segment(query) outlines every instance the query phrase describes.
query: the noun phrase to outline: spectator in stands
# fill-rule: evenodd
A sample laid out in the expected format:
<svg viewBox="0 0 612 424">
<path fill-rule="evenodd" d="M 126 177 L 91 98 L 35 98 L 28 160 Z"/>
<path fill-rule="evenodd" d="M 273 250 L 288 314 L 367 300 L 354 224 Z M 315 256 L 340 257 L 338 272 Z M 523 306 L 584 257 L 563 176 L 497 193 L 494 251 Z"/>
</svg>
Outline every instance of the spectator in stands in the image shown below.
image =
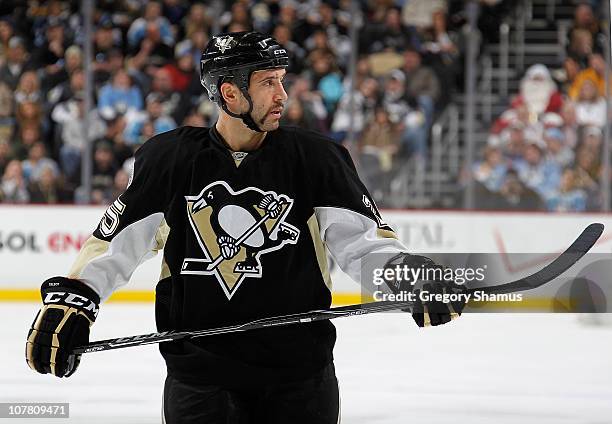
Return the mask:
<svg viewBox="0 0 612 424">
<path fill-rule="evenodd" d="M 136 19 L 131 25 L 127 33 L 127 38 L 129 46 L 133 50 L 140 46 L 143 41 L 150 37 L 160 44 L 170 46 L 174 46 L 174 37 L 172 33 L 171 26 L 167 18 L 162 15 L 162 4 L 158 1 L 148 1 L 144 7 L 143 16 Z M 154 37 L 151 37 L 152 33 L 155 33 Z"/>
<path fill-rule="evenodd" d="M 32 57 L 32 62 L 37 69 L 43 68 L 46 75 L 52 75 L 60 72 L 63 66 L 61 62 L 63 61 L 66 49 L 70 44 L 70 40 L 67 39 L 65 32 L 65 22 L 59 18 L 49 18 L 46 23 L 45 36 L 44 43 L 34 50 Z"/>
<path fill-rule="evenodd" d="M 226 12 L 221 16 L 220 21 L 222 28 L 222 32 L 231 32 L 230 27 L 233 25 L 238 25 L 246 31 L 253 29 L 252 22 L 249 10 L 248 4 L 238 1 L 231 4 L 231 10 Z"/>
<path fill-rule="evenodd" d="M 380 52 L 386 50 L 399 51 L 403 51 L 411 44 L 418 42 L 418 38 L 413 28 L 409 28 L 404 25 L 401 20 L 401 13 L 399 9 L 391 6 L 384 11 L 384 16 L 380 20 L 374 17 L 366 22 L 364 30 L 360 34 L 360 44 L 363 45 L 361 51 L 372 53 Z"/>
<path fill-rule="evenodd" d="M 39 128 L 43 128 L 44 118 L 45 118 L 43 113 L 42 104 L 39 102 L 27 101 L 18 104 L 16 110 L 16 121 L 19 126 L 36 126 Z"/>
<path fill-rule="evenodd" d="M 375 199 L 378 201 L 382 200 L 385 192 L 388 188 L 389 182 L 387 177 L 393 166 L 394 159 L 400 148 L 398 127 L 392 123 L 386 110 L 382 107 L 377 107 L 372 120 L 367 122 L 360 138 L 359 137 L 360 164 L 361 174 L 366 181 Z"/>
<path fill-rule="evenodd" d="M 195 32 L 209 33 L 212 19 L 207 10 L 207 6 L 201 3 L 195 3 L 190 6 L 188 14 L 184 22 L 184 29 L 186 38 L 191 38 Z M 203 50 L 203 47 L 200 52 Z"/>
<path fill-rule="evenodd" d="M 582 29 L 576 29 L 571 34 L 571 36 L 568 51 L 568 55 L 574 57 L 582 69 L 586 68 L 588 65 L 588 59 L 593 52 L 593 35 L 589 31 Z"/>
<path fill-rule="evenodd" d="M 433 106 L 422 96 L 417 99 L 408 97 L 405 88 L 405 74 L 400 70 L 396 69 L 390 73 L 385 82 L 385 89 L 382 98 L 382 103 L 389 116 L 390 121 L 401 131 L 401 152 L 402 156 L 407 157 L 413 154 L 417 155 L 421 160 L 425 160 L 427 151 L 427 141 L 429 133 L 430 124 L 427 119 L 433 115 Z"/>
<path fill-rule="evenodd" d="M 173 48 L 162 39 L 158 23 L 155 21 L 147 21 L 145 29 L 145 35 L 141 42 L 131 51 L 132 55 L 128 61 L 128 67 L 134 72 L 143 70 L 146 75 L 151 76 L 155 73 L 155 69 L 157 69 L 170 61 L 174 54 Z M 141 81 L 141 86 L 145 85 L 145 81 Z M 146 92 L 148 87 L 144 87 Z"/>
<path fill-rule="evenodd" d="M 194 64 L 197 64 L 197 68 L 196 71 L 199 71 L 199 63 L 201 56 L 202 52 L 205 48 L 209 40 L 207 33 L 203 31 L 196 31 L 191 34 L 190 38 L 183 40 L 182 44 L 183 43 L 188 46 L 192 54 Z M 181 48 L 178 44 L 176 48 Z"/>
<path fill-rule="evenodd" d="M 526 144 L 526 138 L 525 136 L 529 131 L 521 121 L 515 120 L 506 128 L 500 133 L 501 144 L 504 156 L 507 159 L 512 163 L 523 158 Z"/>
<path fill-rule="evenodd" d="M 12 149 L 12 157 L 19 160 L 25 160 L 28 156 L 29 151 L 34 144 L 42 140 L 40 128 L 37 124 L 29 124 L 28 125 L 18 126 L 17 139 L 13 144 Z"/>
<path fill-rule="evenodd" d="M 493 192 L 489 190 L 479 181 L 475 181 L 475 204 L 478 209 L 493 210 L 518 211 L 530 211 L 545 210 L 545 204 L 537 192 L 531 189 L 522 182 L 514 169 L 510 168 L 507 172 L 500 189 L 499 192 Z"/>
<path fill-rule="evenodd" d="M 552 112 L 547 112 L 542 115 L 540 120 L 538 124 L 545 130 L 553 128 L 557 128 L 559 129 L 564 126 L 564 122 L 563 118 L 560 114 Z"/>
<path fill-rule="evenodd" d="M 353 134 L 358 135 L 364 129 L 366 121 L 369 121 L 374 114 L 375 108 L 379 101 L 378 81 L 372 78 L 366 78 L 360 85 L 357 92 L 354 95 L 354 111 L 350 110 L 350 100 L 348 94 L 343 97 L 340 102 L 331 126 L 331 137 L 338 142 L 342 144 L 347 134 L 350 127 L 353 131 Z M 352 117 L 352 127 L 351 124 L 351 115 Z"/>
<path fill-rule="evenodd" d="M 606 103 L 605 98 L 601 97 L 597 89 L 596 82 L 591 79 L 585 79 L 582 84 L 576 101 L 576 117 L 578 125 L 590 125 L 602 127 L 606 124 Z"/>
<path fill-rule="evenodd" d="M 98 107 L 102 116 L 112 114 L 113 110 L 123 114 L 131 109 L 136 110 L 143 110 L 143 103 L 142 94 L 139 88 L 133 84 L 130 76 L 124 69 L 120 69 L 112 76 L 112 83 L 107 84 L 102 87 L 99 93 L 98 102 Z"/>
<path fill-rule="evenodd" d="M 590 150 L 597 155 L 601 154 L 603 142 L 603 133 L 601 128 L 597 126 L 587 126 L 582 128 L 582 138 L 580 146 L 586 148 Z"/>
<path fill-rule="evenodd" d="M 572 81 L 572 83 L 567 92 L 572 101 L 577 99 L 581 88 L 584 81 L 589 80 L 593 81 L 597 85 L 597 90 L 600 96 L 605 96 L 605 77 L 606 67 L 604 57 L 600 54 L 596 53 L 589 56 L 589 67 L 586 69 L 579 72 Z"/>
<path fill-rule="evenodd" d="M 64 189 L 60 178 L 51 167 L 46 166 L 41 169 L 39 178 L 28 185 L 28 190 L 30 198 L 30 202 L 35 203 L 54 204 L 72 201 L 72 197 L 70 192 Z"/>
<path fill-rule="evenodd" d="M 335 59 L 331 51 L 323 49 L 316 49 L 309 54 L 308 58 L 311 68 L 307 73 L 310 79 L 312 87 L 320 94 L 327 111 L 330 115 L 334 113 L 338 102 L 342 96 L 343 92 L 342 80 L 338 69 L 335 64 Z"/>
<path fill-rule="evenodd" d="M 11 90 L 15 90 L 22 72 L 32 67 L 28 62 L 28 54 L 24 39 L 15 35 L 9 41 L 8 48 L 6 55 L 6 61 L 0 68 L 0 82 L 3 82 L 7 84 Z"/>
<path fill-rule="evenodd" d="M 81 48 L 76 45 L 72 45 L 65 50 L 64 59 L 59 61 L 60 69 L 56 72 L 52 74 L 46 74 L 44 75 L 41 83 L 43 92 L 48 93 L 55 87 L 69 81 L 70 77 L 74 72 L 82 67 L 82 53 Z M 53 103 L 57 101 L 57 99 L 53 99 L 49 96 L 47 100 Z"/>
<path fill-rule="evenodd" d="M 576 186 L 584 190 L 590 199 L 597 198 L 598 194 L 601 165 L 599 154 L 586 146 L 580 146 L 576 152 L 575 175 L 575 180 Z M 591 203 L 595 202 L 591 200 L 588 202 Z"/>
<path fill-rule="evenodd" d="M 113 64 L 113 60 L 120 56 L 123 64 L 122 38 L 115 35 L 116 30 L 112 22 L 109 18 L 105 17 L 100 20 L 94 34 L 94 56 L 93 69 L 96 83 L 101 83 L 106 82 L 117 69 L 116 64 Z"/>
<path fill-rule="evenodd" d="M 4 64 L 7 53 L 9 46 L 9 41 L 14 34 L 14 26 L 11 18 L 7 16 L 0 16 L 0 67 Z"/>
<path fill-rule="evenodd" d="M 382 104 L 389 116 L 390 121 L 395 124 L 398 124 L 402 122 L 411 108 L 409 104 L 409 100 L 406 94 L 405 83 L 405 74 L 397 68 L 384 78 L 384 89 L 382 95 Z"/>
<path fill-rule="evenodd" d="M 36 2 L 28 2 L 29 8 L 27 12 L 27 16 L 33 19 L 34 47 L 39 48 L 45 44 L 46 38 L 46 31 L 49 21 L 58 21 L 67 27 L 69 22 L 70 12 L 69 6 L 67 2 L 56 0 L 50 0 L 44 4 Z"/>
<path fill-rule="evenodd" d="M 175 47 L 175 61 L 167 64 L 163 68 L 169 72 L 173 88 L 175 91 L 182 92 L 188 90 L 190 86 L 195 84 L 198 92 L 201 92 L 199 78 L 194 70 L 196 69 L 195 63 L 200 63 L 193 61 L 193 56 L 190 50 L 189 46 L 183 45 L 181 49 Z"/>
<path fill-rule="evenodd" d="M 545 65 L 538 64 L 530 67 L 521 81 L 520 86 L 520 92 L 518 96 L 514 98 L 511 104 L 512 108 L 516 109 L 520 106 L 525 105 L 527 109 L 529 122 L 532 124 L 538 122 L 541 114 L 545 112 L 553 112 L 558 113 L 562 110 L 563 102 L 562 95 L 558 91 L 549 71 Z"/>
<path fill-rule="evenodd" d="M 564 133 L 566 144 L 573 149 L 578 143 L 578 126 L 575 107 L 574 103 L 570 101 L 565 101 L 561 113 L 563 121 L 563 125 L 561 128 Z"/>
<path fill-rule="evenodd" d="M 506 175 L 506 178 L 499 192 L 499 196 L 495 196 L 491 203 L 495 209 L 504 210 L 523 210 L 527 211 L 536 210 L 545 210 L 545 205 L 540 195 L 521 180 L 514 169 L 509 169 Z"/>
<path fill-rule="evenodd" d="M 98 66 L 94 66 L 94 82 L 96 88 L 101 88 L 103 85 L 111 82 L 112 76 L 120 70 L 127 70 L 128 74 L 132 77 L 134 83 L 140 88 L 138 81 L 133 77 L 137 74 L 130 69 L 131 68 L 125 66 L 125 58 L 124 54 L 120 48 L 111 48 L 104 56 L 104 62 L 97 62 Z"/>
<path fill-rule="evenodd" d="M 431 35 L 423 44 L 424 49 L 430 53 L 439 56 L 443 64 L 452 65 L 459 59 L 459 52 L 457 36 L 455 33 L 449 31 L 447 27 L 447 15 L 443 9 L 437 9 L 432 16 L 433 22 Z"/>
<path fill-rule="evenodd" d="M 27 183 L 39 180 L 43 169 L 48 168 L 52 170 L 54 177 L 59 177 L 59 169 L 55 161 L 46 155 L 46 149 L 45 144 L 39 141 L 34 143 L 30 148 L 28 154 L 28 158 L 22 162 L 22 174 Z"/>
<path fill-rule="evenodd" d="M 85 74 L 82 68 L 77 68 L 71 73 L 67 82 L 61 83 L 50 90 L 47 96 L 47 100 L 51 109 L 61 102 L 67 101 L 74 97 L 76 93 L 83 93 L 85 86 Z"/>
<path fill-rule="evenodd" d="M 315 128 L 319 129 L 323 133 L 327 132 L 328 127 L 327 123 L 328 113 L 320 94 L 311 90 L 309 78 L 297 77 L 293 82 L 289 89 L 289 98 L 299 100 L 301 104 L 305 114 L 313 116 L 316 120 L 316 124 Z"/>
<path fill-rule="evenodd" d="M 133 156 L 133 150 L 129 144 L 126 137 L 127 115 L 118 113 L 105 121 L 106 125 L 106 130 L 105 134 L 95 141 L 95 145 L 102 144 L 112 146 L 113 154 L 117 165 L 120 166 L 129 158 Z"/>
<path fill-rule="evenodd" d="M 152 94 L 161 103 L 164 115 L 171 117 L 176 121 L 181 121 L 184 117 L 183 112 L 180 107 L 181 103 L 181 93 L 176 92 L 173 87 L 172 76 L 168 70 L 164 68 L 159 68 L 154 72 L 150 93 L 147 98 Z"/>
<path fill-rule="evenodd" d="M 161 96 L 157 93 L 150 93 L 146 99 L 146 110 L 139 113 L 130 113 L 125 117 L 128 123 L 125 132 L 126 141 L 130 144 L 136 144 L 140 139 L 141 129 L 145 122 L 152 121 L 154 128 L 154 134 L 158 134 L 176 128 L 176 123 L 172 117 L 165 111 Z"/>
<path fill-rule="evenodd" d="M 515 161 L 513 165 L 522 181 L 530 188 L 534 190 L 544 199 L 557 189 L 560 181 L 561 170 L 560 166 L 552 161 L 546 159 L 545 155 L 546 145 L 543 140 L 536 138 L 528 139 L 525 148 L 523 158 Z"/>
<path fill-rule="evenodd" d="M 83 92 L 78 92 L 73 98 L 59 104 L 53 109 L 51 116 L 59 127 L 60 141 L 60 146 L 59 155 L 61 168 L 68 180 L 73 182 L 78 179 L 77 173 L 80 166 L 81 157 L 84 146 L 83 127 L 83 119 L 85 115 L 83 96 Z M 97 109 L 92 109 L 89 114 L 89 118 L 88 133 L 91 140 L 101 137 L 106 132 L 106 126 Z"/>
<path fill-rule="evenodd" d="M 440 82 L 435 72 L 429 67 L 422 65 L 422 60 L 421 55 L 415 48 L 409 48 L 403 52 L 404 62 L 403 70 L 406 77 L 406 87 L 408 96 L 416 99 L 420 99 L 421 103 L 426 102 L 435 106 L 440 99 L 440 93 L 441 87 Z M 428 116 L 426 121 L 431 122 L 432 117 Z"/>
<path fill-rule="evenodd" d="M 566 168 L 563 172 L 560 184 L 559 189 L 546 200 L 548 210 L 556 212 L 582 212 L 586 210 L 587 202 L 587 195 L 585 191 L 578 187 L 576 180 L 576 172 L 570 168 Z"/>
<path fill-rule="evenodd" d="M 558 84 L 562 92 L 567 93 L 571 90 L 572 85 L 581 71 L 580 65 L 572 56 L 568 56 L 564 59 L 562 68 L 558 69 L 553 72 L 553 77 Z"/>
<path fill-rule="evenodd" d="M 21 162 L 18 160 L 11 160 L 6 167 L 0 183 L 0 198 L 3 202 L 18 203 L 27 203 L 29 200 L 29 195 L 24 178 L 23 178 Z"/>
<path fill-rule="evenodd" d="M 24 71 L 21 76 L 14 94 L 15 102 L 17 104 L 21 104 L 25 102 L 38 102 L 42 100 L 40 88 L 40 82 L 36 72 L 34 71 Z"/>
<path fill-rule="evenodd" d="M 349 28 L 344 21 L 337 21 L 335 12 L 331 5 L 325 2 L 320 2 L 317 7 L 308 14 L 307 19 L 308 23 L 313 27 L 318 29 L 315 33 L 323 31 L 328 44 L 331 48 L 335 56 L 338 60 L 338 65 L 341 67 L 350 60 L 351 45 L 351 41 L 348 37 Z M 307 38 L 306 43 L 308 49 L 309 40 Z"/>
<path fill-rule="evenodd" d="M 505 180 L 508 167 L 506 162 L 503 157 L 501 149 L 495 146 L 487 146 L 484 150 L 483 155 L 484 159 L 475 163 L 472 168 L 474 179 L 485 186 L 490 192 L 498 192 L 501 188 Z"/>
<path fill-rule="evenodd" d="M 114 177 L 118 169 L 113 152 L 112 145 L 105 141 L 99 143 L 95 146 L 92 177 L 92 202 L 98 204 L 110 204 L 114 199 L 111 198 L 114 184 Z"/>
<path fill-rule="evenodd" d="M 570 52 L 572 52 L 572 41 L 574 41 L 577 33 L 583 33 L 577 37 L 589 40 L 588 47 L 590 51 L 602 51 L 602 46 L 598 41 L 598 37 L 600 30 L 598 19 L 595 15 L 593 8 L 590 3 L 582 1 L 584 2 L 579 3 L 574 10 L 574 17 L 573 24 L 568 33 Z"/>
<path fill-rule="evenodd" d="M 565 135 L 561 129 L 554 127 L 547 129 L 544 133 L 544 140 L 546 143 L 546 155 L 547 159 L 557 164 L 562 169 L 573 164 L 574 158 L 574 151 L 565 143 Z"/>
</svg>

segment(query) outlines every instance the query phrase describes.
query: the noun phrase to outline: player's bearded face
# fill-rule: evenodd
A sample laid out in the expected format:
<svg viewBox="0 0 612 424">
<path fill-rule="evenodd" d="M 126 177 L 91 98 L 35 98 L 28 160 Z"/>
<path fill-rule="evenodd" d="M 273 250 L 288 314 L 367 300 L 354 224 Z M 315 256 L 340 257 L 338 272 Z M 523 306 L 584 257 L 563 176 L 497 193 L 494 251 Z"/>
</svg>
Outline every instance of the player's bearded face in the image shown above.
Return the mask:
<svg viewBox="0 0 612 424">
<path fill-rule="evenodd" d="M 288 96 L 283 86 L 283 79 L 286 73 L 284 69 L 258 71 L 253 73 L 249 90 L 249 94 L 253 102 L 253 109 L 251 114 L 258 127 L 264 131 L 270 131 L 278 128 L 281 116 Z"/>
</svg>

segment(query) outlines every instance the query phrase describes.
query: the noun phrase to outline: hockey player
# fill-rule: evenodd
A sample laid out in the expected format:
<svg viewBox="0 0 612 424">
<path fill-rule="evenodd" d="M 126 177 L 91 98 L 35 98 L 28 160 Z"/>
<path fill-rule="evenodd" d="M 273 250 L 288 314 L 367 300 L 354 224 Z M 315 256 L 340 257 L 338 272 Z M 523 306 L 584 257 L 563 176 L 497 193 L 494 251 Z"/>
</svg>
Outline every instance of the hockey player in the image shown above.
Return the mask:
<svg viewBox="0 0 612 424">
<path fill-rule="evenodd" d="M 66 378 L 75 372 L 81 358 L 70 350 L 88 342 L 90 328 L 97 316 L 99 304 L 129 280 L 135 268 L 155 251 L 164 248 L 161 274 L 156 287 L 156 319 L 158 331 L 212 328 L 272 316 L 330 307 L 332 298 L 324 246 L 343 270 L 357 280 L 363 263 L 380 259 L 380 251 L 414 267 L 437 267 L 430 259 L 409 254 L 382 219 L 364 185 L 360 182 L 347 150 L 314 131 L 278 126 L 287 95 L 282 85 L 288 63 L 288 52 L 271 38 L 255 32 L 221 34 L 212 39 L 201 57 L 201 83 L 222 112 L 213 128 L 183 127 L 155 136 L 138 150 L 130 186 L 107 210 L 66 277 L 52 277 L 41 286 L 43 304 L 29 332 L 26 348 L 27 364 L 36 371 Z M 327 321 L 159 344 L 168 372 L 164 390 L 163 418 L 169 423 L 287 423 L 330 424 L 339 422 L 339 395 L 332 354 L 336 336 L 334 325 Z M 451 309 L 426 314 L 428 305 L 413 317 L 420 326 L 450 322 Z M 444 283 L 436 283 L 436 290 L 446 290 Z"/>
</svg>

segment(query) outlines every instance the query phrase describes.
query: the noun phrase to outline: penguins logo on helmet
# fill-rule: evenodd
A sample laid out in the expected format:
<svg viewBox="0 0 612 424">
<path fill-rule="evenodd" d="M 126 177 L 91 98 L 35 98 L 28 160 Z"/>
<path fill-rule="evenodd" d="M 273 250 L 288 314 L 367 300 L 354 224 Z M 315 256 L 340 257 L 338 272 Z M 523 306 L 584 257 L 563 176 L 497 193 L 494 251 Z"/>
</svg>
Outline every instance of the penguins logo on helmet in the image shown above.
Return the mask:
<svg viewBox="0 0 612 424">
<path fill-rule="evenodd" d="M 204 258 L 200 257 L 185 257 L 180 274 L 191 275 L 214 275 L 228 299 L 232 297 L 246 277 L 261 278 L 265 271 L 260 262 L 261 255 L 282 249 L 285 245 L 297 243 L 300 233 L 296 227 L 286 222 L 294 201 L 286 195 L 251 187 L 235 191 L 224 181 L 216 181 L 206 186 L 197 196 L 186 196 L 188 218 Z"/>
<path fill-rule="evenodd" d="M 226 37 L 222 37 L 216 38 L 215 43 L 216 47 L 222 52 L 220 53 L 225 53 L 225 51 L 230 49 L 236 45 L 236 42 L 233 37 L 229 36 L 224 36 Z"/>
</svg>

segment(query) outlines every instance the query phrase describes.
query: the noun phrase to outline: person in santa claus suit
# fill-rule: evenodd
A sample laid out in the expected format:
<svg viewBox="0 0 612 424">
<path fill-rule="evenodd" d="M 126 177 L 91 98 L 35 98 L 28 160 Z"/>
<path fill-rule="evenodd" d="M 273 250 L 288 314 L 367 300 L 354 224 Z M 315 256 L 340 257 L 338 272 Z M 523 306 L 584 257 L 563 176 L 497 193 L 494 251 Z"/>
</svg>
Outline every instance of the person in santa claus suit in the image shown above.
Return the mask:
<svg viewBox="0 0 612 424">
<path fill-rule="evenodd" d="M 551 112 L 558 113 L 562 110 L 563 104 L 563 99 L 547 67 L 541 64 L 537 64 L 530 67 L 521 81 L 519 94 L 515 96 L 511 103 L 510 110 L 520 110 L 526 108 L 528 116 L 528 123 L 532 125 L 537 123 L 543 114 Z M 511 122 L 506 119 L 507 113 L 504 113 L 496 122 L 492 130 L 495 134 L 500 132 Z"/>
</svg>

